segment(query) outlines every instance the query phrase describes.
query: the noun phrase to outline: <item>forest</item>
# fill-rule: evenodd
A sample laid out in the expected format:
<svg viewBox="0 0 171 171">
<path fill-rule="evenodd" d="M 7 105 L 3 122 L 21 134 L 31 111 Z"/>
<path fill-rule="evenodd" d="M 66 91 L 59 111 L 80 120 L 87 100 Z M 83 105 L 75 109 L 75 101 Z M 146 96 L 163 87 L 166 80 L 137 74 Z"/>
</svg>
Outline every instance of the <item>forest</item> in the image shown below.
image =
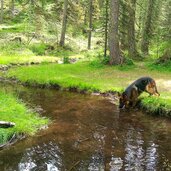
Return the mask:
<svg viewBox="0 0 171 171">
<path fill-rule="evenodd" d="M 36 55 L 49 55 L 58 56 L 63 52 L 66 57 L 69 53 L 77 54 L 82 52 L 86 52 L 90 49 L 94 50 L 111 65 L 116 65 L 131 60 L 141 61 L 148 58 L 156 59 L 156 62 L 163 63 L 169 62 L 170 48 L 170 5 L 171 1 L 149 0 L 151 1 L 132 0 L 126 1 L 122 0 L 118 1 L 101 0 L 63 1 L 62 0 L 56 1 L 38 1 L 30 0 L 26 1 L 22 0 L 1 1 L 1 2 L 1 13 L 0 17 L 1 27 L 1 53 L 9 52 L 15 49 L 14 54 L 18 52 L 20 49 Z"/>
<path fill-rule="evenodd" d="M 21 171 L 32 170 L 65 171 L 77 170 L 82 171 L 87 170 L 91 171 L 146 170 L 171 170 L 171 150 L 169 146 L 171 130 L 171 36 L 171 0 L 0 0 L 0 160 L 0 170 L 4 171 L 17 170 Z M 144 88 L 137 86 L 143 78 L 147 82 Z M 121 103 L 125 106 L 129 105 L 128 109 L 120 109 Z M 131 95 L 127 92 L 132 88 Z"/>
</svg>

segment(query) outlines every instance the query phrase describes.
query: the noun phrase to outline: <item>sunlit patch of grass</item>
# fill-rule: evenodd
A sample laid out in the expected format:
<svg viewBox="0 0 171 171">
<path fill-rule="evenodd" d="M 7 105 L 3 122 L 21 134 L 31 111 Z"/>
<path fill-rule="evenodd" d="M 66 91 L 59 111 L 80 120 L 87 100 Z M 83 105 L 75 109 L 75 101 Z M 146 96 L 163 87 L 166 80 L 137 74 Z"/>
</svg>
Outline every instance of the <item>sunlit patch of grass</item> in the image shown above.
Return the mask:
<svg viewBox="0 0 171 171">
<path fill-rule="evenodd" d="M 62 87 L 75 87 L 83 89 L 89 89 L 103 91 L 115 90 L 117 91 L 127 87 L 131 82 L 142 76 L 150 76 L 155 78 L 153 79 L 160 78 L 165 78 L 162 73 L 151 72 L 146 69 L 133 66 L 118 66 L 114 67 L 104 65 L 100 65 L 96 63 L 92 64 L 92 62 L 81 62 L 74 64 L 60 64 L 62 65 L 54 64 L 46 64 L 37 66 L 23 67 L 12 69 L 10 69 L 7 75 L 9 77 L 15 77 L 23 82 L 54 85 L 54 84 L 58 84 Z"/>
<path fill-rule="evenodd" d="M 99 67 L 93 65 L 89 65 L 91 64 L 87 62 L 81 62 L 83 63 L 71 64 L 64 64 L 60 65 L 54 64 L 50 65 L 46 64 L 37 66 L 23 67 L 12 69 L 7 73 L 8 77 L 12 77 L 14 76 L 18 79 L 24 82 L 43 84 L 52 85 L 58 84 L 62 87 L 69 88 L 78 88 L 84 90 L 98 91 L 102 91 L 102 92 L 111 90 L 120 91 L 126 83 L 123 83 L 122 77 L 122 73 L 123 71 L 113 67 L 105 66 L 99 68 Z"/>
<path fill-rule="evenodd" d="M 20 101 L 12 95 L 10 94 L 8 94 L 1 90 L 0 93 L 0 120 L 3 121 L 13 122 L 17 125 L 12 128 L 4 129 L 0 128 L 0 144 L 5 143 L 14 133 L 18 134 L 19 133 L 24 133 L 29 135 L 33 135 L 40 127 L 47 124 L 48 123 L 48 119 L 42 118 L 36 113 L 32 112 L 30 112 L 23 102 Z"/>
<path fill-rule="evenodd" d="M 33 63 L 39 62 L 37 63 L 48 62 L 56 62 L 60 59 L 56 57 L 43 56 L 39 56 L 25 55 L 0 55 L 0 64 L 8 65 L 9 64 L 15 64 L 30 63 L 35 62 Z"/>
</svg>

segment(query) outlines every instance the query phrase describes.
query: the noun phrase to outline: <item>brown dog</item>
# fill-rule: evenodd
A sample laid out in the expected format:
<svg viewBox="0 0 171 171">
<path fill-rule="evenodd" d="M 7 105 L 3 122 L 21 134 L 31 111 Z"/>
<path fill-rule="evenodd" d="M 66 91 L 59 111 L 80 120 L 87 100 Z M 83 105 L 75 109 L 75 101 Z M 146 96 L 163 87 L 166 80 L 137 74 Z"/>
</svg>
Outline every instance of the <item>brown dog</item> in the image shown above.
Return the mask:
<svg viewBox="0 0 171 171">
<path fill-rule="evenodd" d="M 122 94 L 118 94 L 119 96 L 119 108 L 123 108 L 125 107 L 127 108 L 131 106 L 135 107 L 134 106 L 136 105 L 138 98 L 142 92 L 146 92 L 150 94 L 151 95 L 155 95 L 159 96 L 160 94 L 158 93 L 155 81 L 152 78 L 148 77 L 143 77 L 141 78 L 140 78 L 135 81 L 130 85 L 126 88 L 126 89 Z"/>
</svg>

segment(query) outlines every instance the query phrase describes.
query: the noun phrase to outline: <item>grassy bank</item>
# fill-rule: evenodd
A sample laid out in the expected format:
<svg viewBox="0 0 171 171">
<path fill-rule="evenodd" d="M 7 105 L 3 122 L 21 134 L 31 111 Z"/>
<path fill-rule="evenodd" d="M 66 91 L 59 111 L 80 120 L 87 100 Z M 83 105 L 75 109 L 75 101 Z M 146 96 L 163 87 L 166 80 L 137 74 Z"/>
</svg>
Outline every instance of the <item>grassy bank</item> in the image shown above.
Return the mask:
<svg viewBox="0 0 171 171">
<path fill-rule="evenodd" d="M 162 92 L 160 96 L 161 97 L 157 97 L 151 96 L 153 97 L 142 96 L 141 99 L 141 107 L 150 114 L 154 115 L 165 116 L 171 118 L 171 93 Z"/>
<path fill-rule="evenodd" d="M 13 95 L 5 93 L 2 89 L 0 92 L 0 120 L 3 121 L 13 122 L 17 125 L 12 128 L 4 129 L 5 128 L 0 128 L 0 144 L 2 144 L 8 141 L 13 134 L 15 133 L 17 134 L 24 133 L 28 135 L 32 135 L 42 126 L 48 123 L 48 120 L 43 118 L 42 118 L 35 113 L 31 112 L 29 112 L 28 108 L 20 101 L 13 96 Z"/>
<path fill-rule="evenodd" d="M 56 57 L 41 56 L 25 55 L 12 55 L 14 54 L 8 55 L 0 54 L 0 65 L 18 64 L 23 64 L 35 62 L 34 63 L 50 62 L 56 62 L 60 59 Z"/>
<path fill-rule="evenodd" d="M 168 87 L 166 89 L 165 84 L 170 78 L 171 72 L 163 73 L 159 70 L 154 70 L 150 68 L 145 65 L 141 66 L 140 64 L 128 66 L 116 66 L 118 67 L 110 66 L 105 66 L 95 62 L 81 62 L 76 64 L 67 64 L 63 65 L 53 64 L 47 64 L 35 66 L 23 67 L 12 69 L 11 68 L 7 74 L 7 77 L 15 77 L 24 83 L 27 83 L 31 85 L 36 85 L 37 84 L 51 86 L 59 85 L 60 87 L 69 88 L 76 88 L 80 90 L 105 92 L 108 91 L 122 91 L 126 87 L 133 81 L 138 78 L 142 76 L 149 76 L 153 77 L 156 81 L 158 89 L 161 94 L 160 98 L 150 97 L 146 97 L 142 99 L 142 104 L 148 111 L 152 113 L 156 113 L 170 115 L 171 105 L 171 93 Z M 159 111 L 162 107 L 162 112 Z"/>
</svg>

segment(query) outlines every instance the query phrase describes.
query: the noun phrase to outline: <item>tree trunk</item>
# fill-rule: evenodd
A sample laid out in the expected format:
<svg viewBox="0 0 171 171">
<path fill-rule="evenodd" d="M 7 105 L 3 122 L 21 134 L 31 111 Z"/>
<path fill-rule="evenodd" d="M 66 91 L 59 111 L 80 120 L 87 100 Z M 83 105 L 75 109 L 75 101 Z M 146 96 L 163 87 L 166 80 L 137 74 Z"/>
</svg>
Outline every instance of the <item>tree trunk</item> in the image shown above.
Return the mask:
<svg viewBox="0 0 171 171">
<path fill-rule="evenodd" d="M 117 65 L 121 63 L 122 59 L 120 55 L 119 43 L 118 28 L 119 9 L 119 0 L 110 0 L 110 17 L 109 34 L 109 43 L 110 57 L 109 64 L 112 65 Z"/>
<path fill-rule="evenodd" d="M 93 0 L 89 0 L 89 24 L 88 37 L 88 49 L 91 49 L 91 42 L 92 28 L 92 24 L 93 10 Z"/>
<path fill-rule="evenodd" d="M 84 12 L 84 26 L 87 25 L 87 11 L 85 7 Z"/>
<path fill-rule="evenodd" d="M 0 23 L 3 23 L 3 18 L 4 12 L 3 8 L 4 6 L 4 2 L 5 1 L 1 0 L 1 10 L 0 19 Z"/>
<path fill-rule="evenodd" d="M 12 0 L 11 3 L 11 15 L 13 19 L 14 17 L 14 11 L 15 5 L 14 0 Z"/>
<path fill-rule="evenodd" d="M 145 21 L 145 23 L 142 35 L 141 50 L 143 53 L 143 54 L 147 55 L 149 52 L 149 45 L 151 36 L 152 26 L 152 19 L 153 9 L 154 1 L 156 0 L 149 0 L 148 3 L 147 15 Z"/>
<path fill-rule="evenodd" d="M 135 32 L 135 14 L 136 4 L 136 0 L 129 0 L 128 3 L 128 15 L 129 13 L 128 20 L 128 53 L 129 57 L 135 59 L 139 57 L 136 47 Z"/>
<path fill-rule="evenodd" d="M 63 47 L 65 43 L 65 38 L 66 30 L 67 18 L 67 14 L 68 0 L 64 0 L 64 7 L 63 12 L 62 27 L 61 36 L 59 44 L 62 48 Z"/>
<path fill-rule="evenodd" d="M 120 46 L 121 50 L 127 50 L 128 48 L 128 41 L 127 37 L 128 21 L 127 6 L 126 2 L 124 1 L 120 1 L 121 5 L 119 6 L 121 7 L 120 10 L 121 11 L 120 18 L 120 27 L 119 31 L 120 39 Z"/>
<path fill-rule="evenodd" d="M 137 8 L 136 6 L 136 10 L 137 16 L 136 14 L 137 19 L 136 24 L 138 28 L 137 31 L 137 37 L 136 37 L 138 41 L 138 43 L 141 43 L 142 30 L 143 30 L 145 18 L 146 18 L 145 16 L 147 11 L 146 8 L 148 2 L 147 1 L 147 0 L 143 1 L 138 1 Z"/>
<path fill-rule="evenodd" d="M 108 36 L 108 23 L 109 15 L 108 11 L 109 5 L 109 0 L 105 0 L 105 39 L 104 52 L 104 57 L 108 56 L 107 55 L 107 50 Z"/>
</svg>

